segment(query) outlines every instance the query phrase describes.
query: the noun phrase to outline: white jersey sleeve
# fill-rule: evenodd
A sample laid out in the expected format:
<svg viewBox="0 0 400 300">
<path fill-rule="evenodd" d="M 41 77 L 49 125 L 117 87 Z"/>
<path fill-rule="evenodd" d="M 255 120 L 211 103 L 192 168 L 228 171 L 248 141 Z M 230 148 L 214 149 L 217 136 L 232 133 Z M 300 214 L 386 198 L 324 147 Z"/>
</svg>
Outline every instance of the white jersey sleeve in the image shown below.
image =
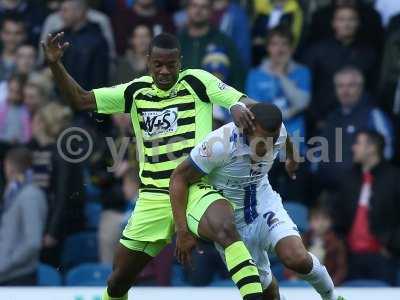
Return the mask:
<svg viewBox="0 0 400 300">
<path fill-rule="evenodd" d="M 224 130 L 216 130 L 207 135 L 205 139 L 191 150 L 189 158 L 192 162 L 195 167 L 200 171 L 205 174 L 209 174 L 215 169 L 223 165 L 229 159 L 231 146 L 229 141 L 229 137 Z"/>
</svg>

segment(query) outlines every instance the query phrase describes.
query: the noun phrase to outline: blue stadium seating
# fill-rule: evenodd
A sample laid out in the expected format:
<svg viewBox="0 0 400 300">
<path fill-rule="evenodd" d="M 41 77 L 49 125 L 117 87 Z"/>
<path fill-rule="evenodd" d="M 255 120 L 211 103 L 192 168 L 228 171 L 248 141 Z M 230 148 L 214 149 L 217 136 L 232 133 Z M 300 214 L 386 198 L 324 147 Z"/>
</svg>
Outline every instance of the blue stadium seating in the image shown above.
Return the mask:
<svg viewBox="0 0 400 300">
<path fill-rule="evenodd" d="M 294 287 L 298 288 L 302 287 L 306 288 L 311 286 L 305 281 L 303 280 L 283 280 L 285 281 L 280 281 L 279 284 L 280 287 Z"/>
<path fill-rule="evenodd" d="M 232 279 L 226 279 L 216 278 L 211 282 L 209 286 L 212 287 L 235 287 L 235 285 Z"/>
<path fill-rule="evenodd" d="M 84 264 L 76 267 L 72 269 L 68 272 L 66 276 L 65 283 L 68 286 L 105 286 L 107 279 L 111 272 L 113 268 L 109 265 L 99 264 L 95 264 L 87 263 L 89 264 Z"/>
<path fill-rule="evenodd" d="M 390 285 L 386 282 L 378 280 L 364 279 L 359 279 L 355 280 L 350 280 L 345 282 L 340 286 L 347 287 L 389 287 Z"/>
<path fill-rule="evenodd" d="M 189 286 L 189 285 L 185 280 L 185 278 L 183 268 L 180 264 L 176 263 L 174 263 L 173 265 L 172 263 L 171 276 L 171 286 L 176 287 L 182 287 Z"/>
<path fill-rule="evenodd" d="M 45 264 L 39 264 L 37 277 L 38 275 L 38 285 L 41 286 L 60 286 L 62 283 L 62 279 L 60 273 L 53 267 L 49 265 Z"/>
<path fill-rule="evenodd" d="M 298 227 L 298 228 L 300 232 L 306 232 L 308 229 L 308 211 L 307 207 L 300 203 L 287 201 L 289 202 L 284 202 L 283 204 L 289 215 L 293 220 Z"/>
<path fill-rule="evenodd" d="M 87 202 L 85 205 L 85 216 L 87 221 L 86 225 L 87 229 L 92 230 L 97 230 L 99 225 L 100 217 L 102 209 L 102 205 L 100 203 L 94 202 Z"/>
<path fill-rule="evenodd" d="M 79 232 L 81 233 L 74 234 L 68 237 L 65 241 L 63 248 L 61 259 L 61 263 L 63 268 L 68 269 L 81 264 L 85 263 L 94 262 L 98 262 L 98 249 L 97 234 L 94 232 Z"/>
</svg>

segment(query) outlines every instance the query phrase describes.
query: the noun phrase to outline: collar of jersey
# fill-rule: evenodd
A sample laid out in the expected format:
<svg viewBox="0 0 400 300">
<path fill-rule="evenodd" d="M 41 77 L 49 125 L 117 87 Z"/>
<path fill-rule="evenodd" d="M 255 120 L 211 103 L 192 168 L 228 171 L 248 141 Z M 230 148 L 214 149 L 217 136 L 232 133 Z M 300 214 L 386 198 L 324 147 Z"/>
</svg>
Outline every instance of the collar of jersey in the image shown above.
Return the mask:
<svg viewBox="0 0 400 300">
<path fill-rule="evenodd" d="M 170 96 L 170 94 L 174 91 L 172 90 L 177 90 L 178 84 L 180 83 L 182 76 L 182 72 L 180 72 L 178 76 L 178 78 L 175 84 L 168 90 L 163 90 L 157 87 L 158 86 L 154 83 L 154 79 L 153 81 L 152 88 L 154 92 L 154 94 L 160 97 L 166 97 Z"/>
</svg>

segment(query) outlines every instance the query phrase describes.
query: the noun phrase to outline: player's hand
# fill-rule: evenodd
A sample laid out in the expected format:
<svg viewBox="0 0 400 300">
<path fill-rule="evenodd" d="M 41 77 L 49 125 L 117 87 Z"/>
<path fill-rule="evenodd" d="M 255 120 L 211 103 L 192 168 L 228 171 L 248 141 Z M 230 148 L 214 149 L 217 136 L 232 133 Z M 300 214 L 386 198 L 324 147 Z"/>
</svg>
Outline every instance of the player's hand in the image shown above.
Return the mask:
<svg viewBox="0 0 400 300">
<path fill-rule="evenodd" d="M 48 63 L 55 63 L 59 61 L 62 57 L 65 51 L 70 45 L 68 42 L 64 42 L 63 40 L 64 34 L 63 32 L 54 35 L 50 34 L 49 34 L 46 39 L 45 41 L 41 41 L 41 43 L 44 53 L 45 58 Z"/>
<path fill-rule="evenodd" d="M 298 170 L 299 164 L 299 163 L 292 159 L 287 159 L 285 163 L 286 170 L 290 178 L 294 180 L 296 179 L 296 171 Z"/>
<path fill-rule="evenodd" d="M 243 104 L 236 104 L 231 107 L 230 111 L 234 122 L 237 126 L 243 129 L 247 129 L 251 131 L 255 131 L 255 125 L 254 120 L 255 118 L 253 113 Z"/>
<path fill-rule="evenodd" d="M 175 255 L 179 263 L 184 264 L 182 265 L 193 267 L 192 264 L 191 257 L 191 253 L 194 248 L 197 248 L 197 239 L 188 231 L 182 230 L 184 231 L 178 231 L 177 234 L 175 253 Z"/>
</svg>

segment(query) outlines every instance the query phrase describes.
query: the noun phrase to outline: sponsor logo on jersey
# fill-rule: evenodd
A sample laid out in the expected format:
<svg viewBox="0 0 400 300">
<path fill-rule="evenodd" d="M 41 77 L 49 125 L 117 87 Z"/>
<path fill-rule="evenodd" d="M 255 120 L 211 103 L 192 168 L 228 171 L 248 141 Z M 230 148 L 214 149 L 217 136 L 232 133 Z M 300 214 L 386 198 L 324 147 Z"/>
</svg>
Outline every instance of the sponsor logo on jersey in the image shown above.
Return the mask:
<svg viewBox="0 0 400 300">
<path fill-rule="evenodd" d="M 199 155 L 203 157 L 210 157 L 211 155 L 211 151 L 210 151 L 208 142 L 203 142 L 199 150 Z"/>
<path fill-rule="evenodd" d="M 177 130 L 178 109 L 176 108 L 171 108 L 161 111 L 147 111 L 142 114 L 145 127 L 144 135 L 148 137 L 174 132 Z"/>
</svg>

